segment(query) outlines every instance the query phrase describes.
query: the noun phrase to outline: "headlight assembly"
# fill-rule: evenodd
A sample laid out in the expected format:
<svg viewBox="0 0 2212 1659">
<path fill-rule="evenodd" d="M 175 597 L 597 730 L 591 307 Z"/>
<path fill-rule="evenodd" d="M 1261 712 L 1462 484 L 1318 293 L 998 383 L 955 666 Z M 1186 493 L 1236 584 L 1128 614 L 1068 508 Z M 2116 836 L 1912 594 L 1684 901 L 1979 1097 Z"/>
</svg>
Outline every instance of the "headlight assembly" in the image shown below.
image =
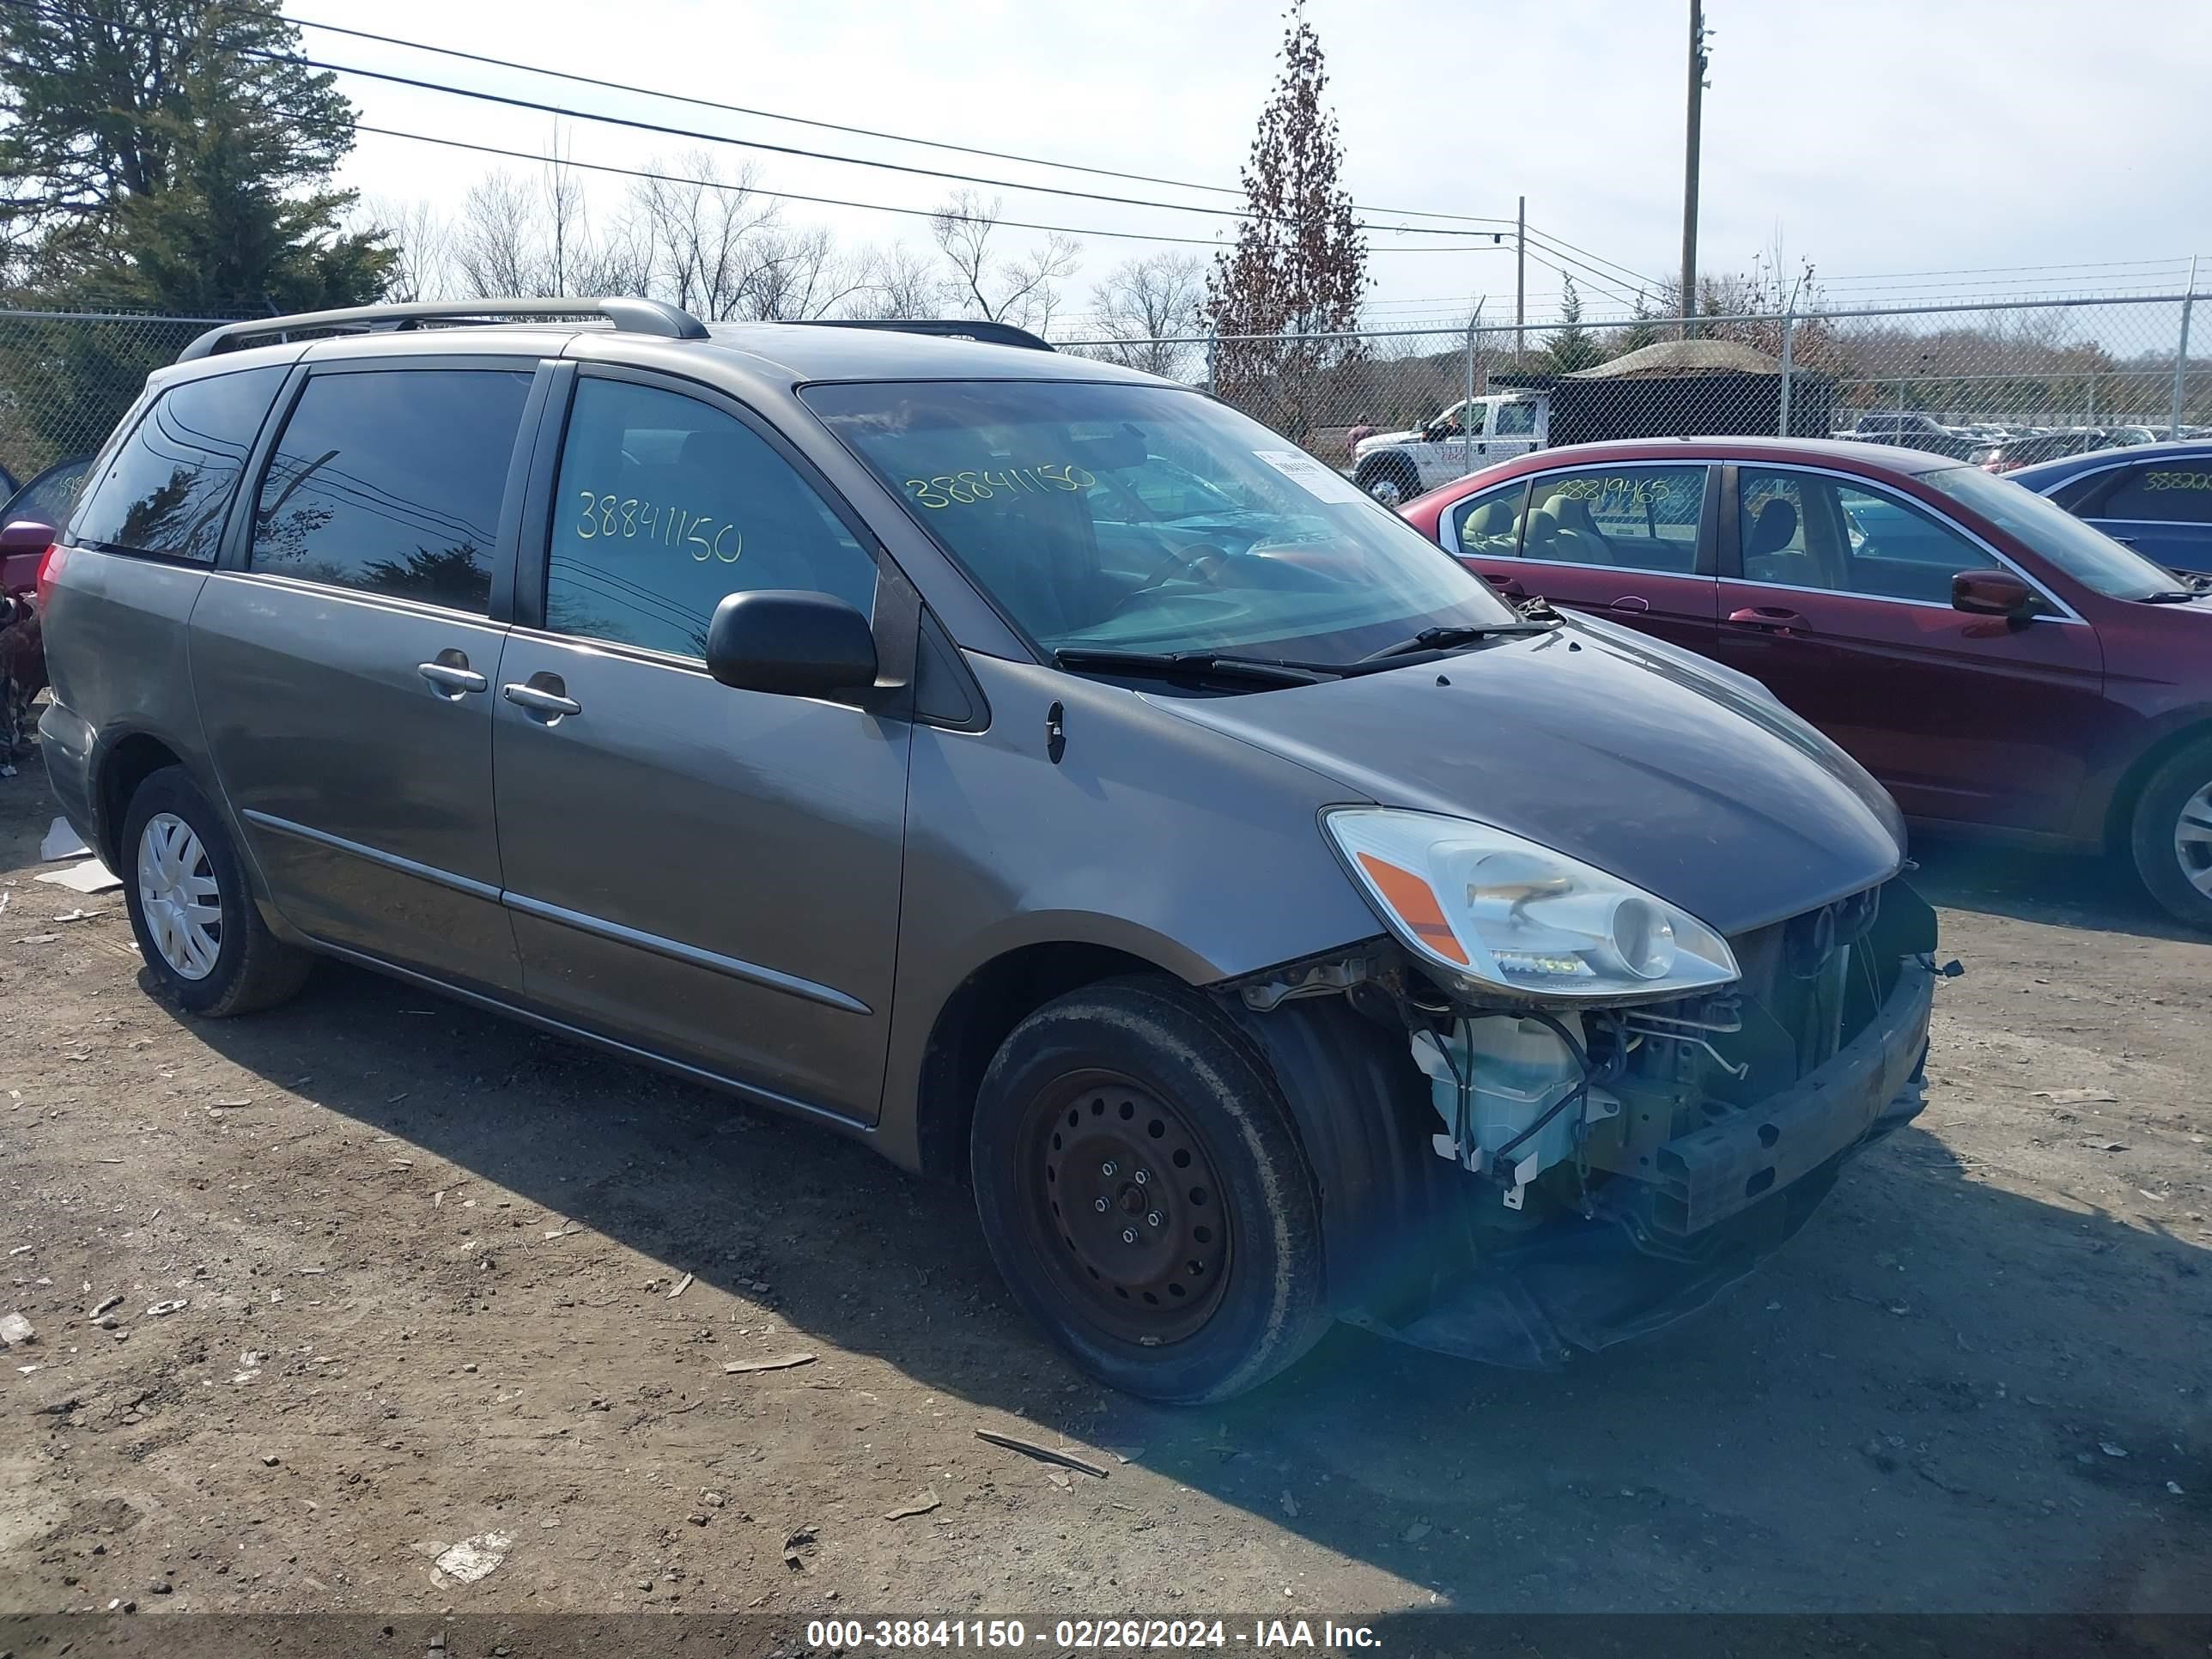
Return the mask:
<svg viewBox="0 0 2212 1659">
<path fill-rule="evenodd" d="M 1690 914 L 1602 871 L 1537 844 L 1474 821 L 1387 808 L 1346 808 L 1326 816 L 1328 832 L 1382 918 L 1400 941 L 1466 995 L 1505 994 L 1534 1002 L 1661 1000 L 1732 981 L 1741 971 L 1725 939 Z"/>
</svg>

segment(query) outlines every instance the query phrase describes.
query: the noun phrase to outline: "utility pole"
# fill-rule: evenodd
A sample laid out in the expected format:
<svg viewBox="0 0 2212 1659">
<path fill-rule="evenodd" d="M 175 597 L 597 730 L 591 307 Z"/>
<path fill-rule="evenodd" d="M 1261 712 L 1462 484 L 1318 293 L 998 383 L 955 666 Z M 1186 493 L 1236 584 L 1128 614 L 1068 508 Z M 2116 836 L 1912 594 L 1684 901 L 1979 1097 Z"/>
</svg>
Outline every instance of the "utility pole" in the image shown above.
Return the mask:
<svg viewBox="0 0 2212 1659">
<path fill-rule="evenodd" d="M 1681 273 L 1682 337 L 1689 338 L 1697 307 L 1697 241 L 1700 156 L 1702 93 L 1709 63 L 1701 0 L 1689 0 L 1689 19 L 1686 149 Z"/>
<path fill-rule="evenodd" d="M 1516 216 L 1516 264 L 1515 354 L 1516 361 L 1525 355 L 1525 332 L 1526 198 L 1522 195 L 1517 198 Z"/>
</svg>

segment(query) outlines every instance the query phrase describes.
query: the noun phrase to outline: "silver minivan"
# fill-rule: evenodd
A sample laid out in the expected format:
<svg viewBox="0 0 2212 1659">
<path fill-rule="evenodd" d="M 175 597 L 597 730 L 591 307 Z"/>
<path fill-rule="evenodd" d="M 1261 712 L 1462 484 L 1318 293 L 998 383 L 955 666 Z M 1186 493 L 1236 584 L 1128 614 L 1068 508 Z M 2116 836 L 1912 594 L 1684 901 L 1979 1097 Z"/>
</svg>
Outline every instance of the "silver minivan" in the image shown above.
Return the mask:
<svg viewBox="0 0 2212 1659">
<path fill-rule="evenodd" d="M 9 546 L 50 546 L 39 574 L 54 700 L 40 724 L 48 771 L 70 822 L 120 874 L 151 987 L 199 1016 L 243 1014 L 295 992 L 318 955 L 362 963 L 865 1138 L 908 1168 L 971 1182 L 987 1241 L 1015 1297 L 1097 1377 L 1161 1401 L 1219 1400 L 1273 1375 L 1339 1317 L 1438 1350 L 1531 1366 L 1648 1330 L 1705 1303 L 1800 1226 L 1850 1155 L 1918 1110 L 1936 948 L 1932 913 L 1905 887 L 1899 817 L 1866 774 L 1745 678 L 1602 623 L 1514 607 L 1338 474 L 1197 391 L 1077 356 L 994 324 L 714 325 L 654 301 L 606 300 L 390 306 L 224 326 L 155 375 L 100 456 L 66 526 L 9 526 Z"/>
</svg>

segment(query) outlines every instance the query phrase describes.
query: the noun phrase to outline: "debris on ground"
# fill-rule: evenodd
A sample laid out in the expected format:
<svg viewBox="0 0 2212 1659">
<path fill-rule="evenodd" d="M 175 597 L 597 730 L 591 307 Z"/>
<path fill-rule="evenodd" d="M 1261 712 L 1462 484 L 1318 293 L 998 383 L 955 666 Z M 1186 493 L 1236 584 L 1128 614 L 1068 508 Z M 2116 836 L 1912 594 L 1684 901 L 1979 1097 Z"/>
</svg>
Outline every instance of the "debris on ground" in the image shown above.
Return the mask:
<svg viewBox="0 0 2212 1659">
<path fill-rule="evenodd" d="M 692 1273 L 686 1272 L 667 1293 L 668 1299 L 673 1299 L 680 1296 L 693 1284 L 695 1276 Z"/>
<path fill-rule="evenodd" d="M 1109 1470 L 1070 1454 L 989 1430 L 977 1429 L 975 1432 L 977 1437 L 985 1441 L 1039 1460 L 1103 1480 L 1109 1477 Z"/>
<path fill-rule="evenodd" d="M 2085 1087 L 2076 1087 L 2051 1090 L 2039 1090 L 2032 1092 L 2037 1097 L 2046 1099 L 2057 1104 L 2100 1103 L 2117 1103 L 2117 1096 L 2106 1091 Z"/>
<path fill-rule="evenodd" d="M 87 896 L 120 888 L 123 881 L 96 858 L 87 860 L 62 871 L 40 872 L 33 878 L 39 882 L 56 885 Z"/>
<path fill-rule="evenodd" d="M 33 1328 L 27 1318 L 18 1312 L 0 1316 L 0 1350 L 27 1345 L 36 1340 Z"/>
<path fill-rule="evenodd" d="M 151 1304 L 145 1310 L 145 1316 L 150 1317 L 161 1317 L 183 1310 L 189 1305 L 187 1298 L 161 1300 Z"/>
<path fill-rule="evenodd" d="M 464 1540 L 436 1556 L 434 1565 L 437 1571 L 460 1583 L 472 1583 L 483 1578 L 501 1565 L 514 1542 L 512 1535 L 504 1533 L 489 1532 Z"/>
<path fill-rule="evenodd" d="M 941 1500 L 933 1488 L 926 1488 L 911 1501 L 885 1512 L 884 1519 L 893 1521 L 911 1517 L 928 1513 L 940 1507 Z"/>
<path fill-rule="evenodd" d="M 89 1310 L 89 1317 L 98 1320 L 120 1304 L 124 1299 L 123 1293 L 118 1292 L 107 1297 Z"/>
<path fill-rule="evenodd" d="M 806 1565 L 806 1553 L 811 1552 L 818 1539 L 818 1528 L 808 1524 L 788 1533 L 783 1544 L 782 1558 L 787 1567 L 793 1571 L 804 1571 Z"/>
<path fill-rule="evenodd" d="M 793 1368 L 814 1363 L 818 1357 L 815 1352 L 802 1351 L 768 1358 L 726 1363 L 722 1368 L 725 1374 L 752 1373 Z"/>
<path fill-rule="evenodd" d="M 65 817 L 57 816 L 52 822 L 40 843 L 40 856 L 41 862 L 53 862 L 82 858 L 88 854 L 91 850 L 69 823 Z"/>
<path fill-rule="evenodd" d="M 2121 1459 L 2128 1457 L 2129 1454 L 2125 1449 L 2110 1442 L 2100 1442 L 2100 1449 L 2108 1457 Z"/>
</svg>

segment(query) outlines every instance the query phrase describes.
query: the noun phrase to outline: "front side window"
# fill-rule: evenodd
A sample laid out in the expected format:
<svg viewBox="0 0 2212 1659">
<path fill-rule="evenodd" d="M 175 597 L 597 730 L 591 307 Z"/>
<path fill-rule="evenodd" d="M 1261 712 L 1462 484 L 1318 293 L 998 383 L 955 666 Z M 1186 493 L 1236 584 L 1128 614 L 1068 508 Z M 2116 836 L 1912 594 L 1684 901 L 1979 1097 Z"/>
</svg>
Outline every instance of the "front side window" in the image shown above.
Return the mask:
<svg viewBox="0 0 2212 1659">
<path fill-rule="evenodd" d="M 70 527 L 72 539 L 98 548 L 213 564 L 217 556 L 224 519 L 258 430 L 286 370 L 270 366 L 187 381 L 161 394 L 122 445 L 109 458 Z"/>
<path fill-rule="evenodd" d="M 798 473 L 767 441 L 731 415 L 689 396 L 636 383 L 586 376 L 578 384 L 563 447 L 545 588 L 546 624 L 555 631 L 703 659 L 708 625 L 721 599 L 743 590 L 792 589 L 830 594 L 872 615 L 878 575 L 874 561 Z"/>
<path fill-rule="evenodd" d="M 393 369 L 321 374 L 309 378 L 286 424 L 258 492 L 250 566 L 259 572 L 399 597 L 482 615 L 489 612 L 494 556 L 507 477 L 532 374 L 500 369 Z"/>
<path fill-rule="evenodd" d="M 1522 512 L 1527 489 L 1525 479 L 1516 481 L 1475 495 L 1452 508 L 1457 546 L 1464 556 L 1483 557 L 1510 557 L 1517 555 Z"/>
<path fill-rule="evenodd" d="M 2212 457 L 2202 460 L 2154 463 L 2126 468 L 2118 482 L 2087 515 L 2095 518 L 2159 523 L 2212 524 Z"/>
<path fill-rule="evenodd" d="M 1948 605 L 1953 575 L 1960 571 L 1996 568 L 1998 562 L 1959 531 L 1916 507 L 1818 474 L 1746 468 L 1739 470 L 1739 526 L 1743 575 L 1749 581 Z"/>
<path fill-rule="evenodd" d="M 2106 597 L 2134 600 L 2175 588 L 2172 575 L 2039 494 L 2006 478 L 1969 466 L 1938 468 L 1920 475 L 1923 482 L 2025 544 L 2075 580 Z"/>
<path fill-rule="evenodd" d="M 1535 480 L 1531 490 L 1522 551 L 1528 558 L 1686 574 L 1694 574 L 1708 469 L 1695 467 L 1596 468 L 1552 475 Z"/>
<path fill-rule="evenodd" d="M 1070 649 L 1266 653 L 1335 665 L 1394 645 L 1427 626 L 1510 622 L 1514 616 L 1474 574 L 1343 477 L 1257 423 L 1196 393 L 1151 386 L 1050 381 L 817 385 L 802 396 L 1020 631 L 1047 652 Z M 1136 490 L 1166 464 L 1199 480 L 1195 514 L 1139 520 L 1100 505 L 1103 483 Z"/>
</svg>

